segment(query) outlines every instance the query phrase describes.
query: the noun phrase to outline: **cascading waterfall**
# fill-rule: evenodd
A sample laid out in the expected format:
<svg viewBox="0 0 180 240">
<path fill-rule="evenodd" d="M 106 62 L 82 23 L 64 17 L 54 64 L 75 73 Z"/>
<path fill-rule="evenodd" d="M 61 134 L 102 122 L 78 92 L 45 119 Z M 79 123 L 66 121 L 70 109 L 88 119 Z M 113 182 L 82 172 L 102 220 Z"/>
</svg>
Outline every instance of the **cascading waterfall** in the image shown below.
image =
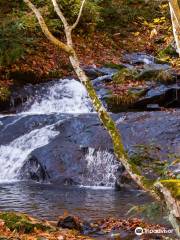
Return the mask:
<svg viewBox="0 0 180 240">
<path fill-rule="evenodd" d="M 40 129 L 36 129 L 18 138 L 13 141 L 8 145 L 4 145 L 0 146 L 0 181 L 4 181 L 17 180 L 18 174 L 18 172 L 22 166 L 27 157 L 33 150 L 42 146 L 48 144 L 48 142 L 58 134 L 58 132 L 54 131 L 52 127 L 51 126 L 47 126 Z"/>
<path fill-rule="evenodd" d="M 12 116 L 5 116 L 1 116 L 0 127 L 0 134 L 11 135 L 12 128 L 17 128 L 17 130 L 19 135 L 4 143 L 2 138 L 0 138 L 0 163 L 0 182 L 18 180 L 21 168 L 33 151 L 49 144 L 54 140 L 57 135 L 60 136 L 61 132 L 57 128 L 63 119 L 57 119 L 60 115 L 65 114 L 69 116 L 93 112 L 92 104 L 89 99 L 85 88 L 81 83 L 73 79 L 57 80 L 50 83 L 40 84 L 38 89 L 38 85 L 35 94 L 23 107 L 23 110 L 16 115 Z M 118 165 L 113 154 L 105 151 L 98 151 L 90 147 L 84 159 L 86 168 L 82 173 L 80 184 L 91 186 L 113 186 L 115 182 L 115 172 L 118 167 Z M 21 121 L 24 121 L 24 132 L 18 131 L 21 127 Z M 35 123 L 33 119 L 37 119 Z M 43 124 L 45 120 L 47 123 Z M 41 122 L 43 117 L 43 123 Z M 51 118 L 49 123 L 49 118 Z M 27 125 L 31 127 L 26 127 Z"/>
<path fill-rule="evenodd" d="M 88 113 L 93 111 L 93 109 L 87 94 L 85 87 L 79 82 L 73 79 L 69 80 L 70 79 L 63 79 L 65 80 L 60 80 L 56 82 L 51 86 L 48 85 L 40 89 L 36 94 L 35 99 L 33 99 L 33 103 L 31 99 L 25 106 L 26 111 L 24 112 L 40 114 L 59 113 Z"/>
<path fill-rule="evenodd" d="M 115 183 L 116 179 L 116 178 L 115 174 L 119 165 L 117 161 L 117 160 L 113 154 L 103 150 L 96 151 L 95 149 L 91 148 L 89 148 L 84 160 L 87 164 L 87 167 L 84 172 L 81 179 L 82 185 L 91 186 L 98 186 L 113 187 Z"/>
</svg>

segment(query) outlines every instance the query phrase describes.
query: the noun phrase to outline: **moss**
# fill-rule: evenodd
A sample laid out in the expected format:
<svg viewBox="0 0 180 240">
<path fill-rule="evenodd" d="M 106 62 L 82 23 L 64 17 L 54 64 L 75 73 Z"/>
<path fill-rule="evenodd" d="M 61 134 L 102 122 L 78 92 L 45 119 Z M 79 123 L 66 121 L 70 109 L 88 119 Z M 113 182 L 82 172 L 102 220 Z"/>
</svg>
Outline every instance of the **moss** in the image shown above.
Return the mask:
<svg viewBox="0 0 180 240">
<path fill-rule="evenodd" d="M 136 79 L 142 81 L 142 80 L 147 81 L 155 81 L 165 83 L 173 82 L 176 79 L 173 76 L 172 72 L 169 70 L 160 70 L 150 69 L 146 69 L 148 70 L 143 70 L 140 74 L 136 76 Z"/>
<path fill-rule="evenodd" d="M 107 104 L 108 108 L 109 111 L 116 112 L 122 111 L 126 111 L 128 107 L 130 107 L 141 97 L 129 91 L 127 92 L 126 92 L 122 95 L 115 95 L 115 94 L 110 97 L 106 98 L 105 100 Z"/>
<path fill-rule="evenodd" d="M 167 56 L 174 57 L 178 57 L 178 54 L 173 46 L 171 44 L 169 45 L 164 49 L 162 50 L 158 53 L 158 57 L 162 59 L 166 58 Z"/>
<path fill-rule="evenodd" d="M 160 181 L 162 185 L 168 189 L 171 193 L 173 197 L 179 200 L 180 200 L 180 180 L 178 179 L 171 179 L 169 180 L 162 180 Z"/>
<path fill-rule="evenodd" d="M 125 69 L 125 66 L 121 64 L 117 64 L 110 62 L 111 63 L 107 63 L 103 66 L 107 67 L 112 68 L 119 70 Z"/>
<path fill-rule="evenodd" d="M 12 231 L 16 230 L 17 232 L 32 233 L 36 229 L 44 231 L 52 231 L 53 229 L 53 228 L 40 222 L 32 222 L 30 218 L 23 214 L 10 212 L 2 212 L 4 213 L 0 213 L 0 219 L 2 219 L 5 223 L 6 226 Z"/>
<path fill-rule="evenodd" d="M 127 68 L 123 68 L 119 71 L 113 76 L 113 81 L 117 83 L 117 84 L 121 84 L 124 83 L 129 80 L 134 80 L 136 77 L 138 73 L 136 70 L 132 70 Z"/>
</svg>

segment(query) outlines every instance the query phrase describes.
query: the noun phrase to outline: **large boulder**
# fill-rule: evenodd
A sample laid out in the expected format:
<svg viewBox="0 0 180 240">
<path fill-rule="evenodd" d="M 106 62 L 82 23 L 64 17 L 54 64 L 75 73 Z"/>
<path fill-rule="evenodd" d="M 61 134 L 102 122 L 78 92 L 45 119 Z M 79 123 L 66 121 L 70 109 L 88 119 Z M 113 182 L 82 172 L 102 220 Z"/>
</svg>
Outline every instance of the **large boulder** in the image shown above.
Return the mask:
<svg viewBox="0 0 180 240">
<path fill-rule="evenodd" d="M 48 115 L 31 115 L 23 117 L 8 116 L 0 119 L 1 125 L 0 143 L 4 146 L 15 146 L 14 140 L 21 138 L 16 143 L 23 142 L 22 135 L 26 141 L 22 147 L 22 154 L 27 145 L 31 150 L 21 167 L 25 178 L 37 180 L 48 178 L 51 182 L 58 182 L 61 184 L 72 184 L 104 186 L 113 186 L 115 182 L 127 184 L 129 180 L 121 165 L 116 159 L 113 153 L 113 148 L 111 140 L 107 132 L 103 127 L 96 114 L 83 114 L 79 115 L 63 114 L 52 114 Z M 169 166 L 172 173 L 176 176 L 180 173 L 179 168 L 178 161 L 174 162 L 180 154 L 180 115 L 178 110 L 171 112 L 156 112 L 126 113 L 116 114 L 112 115 L 122 135 L 123 142 L 127 151 L 135 163 L 144 168 L 144 172 L 148 176 L 156 177 L 162 175 L 164 170 Z M 158 171 L 154 173 L 151 171 L 157 166 Z M 47 134 L 50 135 L 47 142 Z M 37 142 L 33 139 L 37 139 L 40 143 Z M 174 163 L 172 168 L 171 163 Z M 162 166 L 160 170 L 159 165 Z M 150 170 L 147 165 L 151 168 Z"/>
</svg>

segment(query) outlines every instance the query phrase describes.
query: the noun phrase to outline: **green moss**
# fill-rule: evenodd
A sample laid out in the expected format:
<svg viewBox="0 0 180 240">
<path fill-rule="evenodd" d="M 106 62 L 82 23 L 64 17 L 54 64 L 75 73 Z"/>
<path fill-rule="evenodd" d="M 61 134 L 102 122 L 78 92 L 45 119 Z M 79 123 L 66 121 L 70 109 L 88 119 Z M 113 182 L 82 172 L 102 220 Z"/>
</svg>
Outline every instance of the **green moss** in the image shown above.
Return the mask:
<svg viewBox="0 0 180 240">
<path fill-rule="evenodd" d="M 164 49 L 162 50 L 158 53 L 158 57 L 162 59 L 166 58 L 168 56 L 173 57 L 177 57 L 178 55 L 178 54 L 173 46 L 171 44 L 169 45 Z"/>
<path fill-rule="evenodd" d="M 18 213 L 10 212 L 2 212 L 4 213 L 0 213 L 0 219 L 2 219 L 5 223 L 6 226 L 12 231 L 16 230 L 18 232 L 30 233 L 34 232 L 34 229 L 38 229 L 44 231 L 52 231 L 53 229 L 52 227 L 44 224 L 40 222 L 32 222 L 26 215 Z"/>
<path fill-rule="evenodd" d="M 113 76 L 113 81 L 118 84 L 120 84 L 124 83 L 129 80 L 134 80 L 136 77 L 138 73 L 136 70 L 132 70 L 127 68 L 123 68 L 119 71 Z"/>
<path fill-rule="evenodd" d="M 119 70 L 125 69 L 125 66 L 121 64 L 117 64 L 110 62 L 111 63 L 107 63 L 103 66 L 107 67 L 112 68 Z"/>
<path fill-rule="evenodd" d="M 173 82 L 176 79 L 173 76 L 172 71 L 168 70 L 160 70 L 150 69 L 146 69 L 144 70 L 140 73 L 140 74 L 136 76 L 136 79 L 142 81 L 142 80 L 147 81 L 155 81 L 165 83 Z"/>
<path fill-rule="evenodd" d="M 168 189 L 171 193 L 173 197 L 179 200 L 180 200 L 180 180 L 178 179 L 171 179 L 169 180 L 162 180 L 160 181 L 162 185 Z"/>
</svg>

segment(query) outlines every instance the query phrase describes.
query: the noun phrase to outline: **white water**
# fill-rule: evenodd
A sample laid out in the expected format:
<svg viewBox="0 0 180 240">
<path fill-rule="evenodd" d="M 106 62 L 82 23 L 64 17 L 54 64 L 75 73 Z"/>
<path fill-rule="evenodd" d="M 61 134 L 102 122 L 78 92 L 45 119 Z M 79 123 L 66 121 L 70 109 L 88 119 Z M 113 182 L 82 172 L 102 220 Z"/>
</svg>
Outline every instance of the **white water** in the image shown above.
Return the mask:
<svg viewBox="0 0 180 240">
<path fill-rule="evenodd" d="M 47 87 L 46 89 L 46 93 L 42 95 L 37 95 L 35 101 L 25 112 L 39 114 L 60 113 L 85 113 L 92 112 L 93 110 L 92 106 L 86 91 L 85 87 L 79 82 L 73 79 L 65 79 L 59 81 L 52 86 Z"/>
<path fill-rule="evenodd" d="M 18 172 L 23 165 L 24 162 L 30 153 L 35 149 L 45 145 L 53 138 L 58 134 L 58 132 L 54 131 L 51 126 L 47 126 L 40 129 L 36 129 L 18 138 L 13 141 L 8 145 L 1 145 L 0 148 L 0 181 L 7 181 L 16 180 L 18 176 Z"/>
<path fill-rule="evenodd" d="M 87 168 L 82 176 L 81 181 L 83 185 L 91 187 L 103 187 L 101 188 L 113 187 L 115 183 L 116 179 L 116 178 L 115 174 L 119 165 L 114 155 L 104 150 L 100 150 L 98 151 L 92 148 L 89 148 L 84 160 L 87 164 Z"/>
<path fill-rule="evenodd" d="M 28 121 L 32 121 L 30 115 L 37 114 L 64 113 L 87 113 L 92 112 L 92 106 L 84 86 L 79 82 L 73 79 L 71 80 L 66 79 L 57 81 L 53 84 L 46 84 L 40 87 L 39 91 L 37 91 L 33 102 L 29 102 L 25 107 L 25 110 L 18 114 L 19 117 L 9 123 L 7 123 L 3 129 L 7 131 L 9 127 L 15 126 L 22 116 L 25 117 L 26 115 L 30 117 Z M 49 143 L 59 132 L 54 130 L 55 125 L 47 125 L 47 126 L 25 133 L 6 145 L 0 145 L 0 182 L 17 180 L 19 176 L 19 171 L 32 151 Z M 84 159 L 87 166 L 81 178 L 81 183 L 87 186 L 101 186 L 112 187 L 115 182 L 115 172 L 118 167 L 115 157 L 111 154 L 105 151 L 96 151 L 90 148 Z M 118 119 L 116 122 L 123 121 L 123 119 Z"/>
</svg>

